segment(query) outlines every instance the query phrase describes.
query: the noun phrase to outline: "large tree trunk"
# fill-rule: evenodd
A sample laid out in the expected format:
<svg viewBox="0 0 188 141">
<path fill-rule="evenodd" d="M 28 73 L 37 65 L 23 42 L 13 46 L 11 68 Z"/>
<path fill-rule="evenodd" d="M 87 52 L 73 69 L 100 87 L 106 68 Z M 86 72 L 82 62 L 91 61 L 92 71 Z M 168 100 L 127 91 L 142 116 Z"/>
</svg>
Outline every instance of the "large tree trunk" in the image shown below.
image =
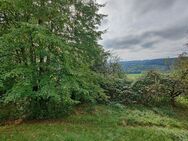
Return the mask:
<svg viewBox="0 0 188 141">
<path fill-rule="evenodd" d="M 171 104 L 174 108 L 176 106 L 176 102 L 175 98 L 171 98 Z"/>
</svg>

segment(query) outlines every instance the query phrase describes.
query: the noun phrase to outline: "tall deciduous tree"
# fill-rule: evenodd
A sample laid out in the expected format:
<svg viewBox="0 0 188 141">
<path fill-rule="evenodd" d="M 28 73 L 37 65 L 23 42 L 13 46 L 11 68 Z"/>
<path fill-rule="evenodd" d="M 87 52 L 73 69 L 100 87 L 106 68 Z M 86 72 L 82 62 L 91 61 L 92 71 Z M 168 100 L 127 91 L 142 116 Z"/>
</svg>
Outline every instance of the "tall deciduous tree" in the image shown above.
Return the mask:
<svg viewBox="0 0 188 141">
<path fill-rule="evenodd" d="M 11 102 L 26 99 L 33 99 L 42 105 L 47 105 L 50 100 L 52 100 L 66 103 L 67 101 L 72 104 L 73 101 L 91 101 L 102 96 L 103 92 L 97 82 L 97 75 L 95 69 L 91 69 L 98 63 L 96 60 L 100 60 L 101 56 L 104 52 L 98 41 L 101 37 L 102 32 L 98 30 L 98 28 L 104 15 L 98 13 L 99 8 L 102 6 L 91 0 L 87 2 L 82 0 L 0 0 L 0 49 L 0 93 L 5 94 L 5 102 Z"/>
</svg>

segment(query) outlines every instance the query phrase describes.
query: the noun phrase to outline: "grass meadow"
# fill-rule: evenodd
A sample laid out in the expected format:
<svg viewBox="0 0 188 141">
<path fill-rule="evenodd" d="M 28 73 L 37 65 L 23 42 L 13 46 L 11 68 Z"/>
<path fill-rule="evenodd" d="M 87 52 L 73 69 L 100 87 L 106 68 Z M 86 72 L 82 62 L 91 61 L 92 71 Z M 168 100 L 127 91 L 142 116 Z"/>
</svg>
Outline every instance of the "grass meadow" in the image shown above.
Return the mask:
<svg viewBox="0 0 188 141">
<path fill-rule="evenodd" d="M 175 108 L 169 107 L 150 107 L 150 108 L 138 105 L 130 106 L 123 106 L 119 104 L 106 106 L 104 105 L 82 105 L 78 107 L 67 117 L 63 119 L 56 120 L 36 121 L 29 121 L 18 125 L 14 124 L 1 126 L 0 129 L 0 141 L 188 141 L 188 107 L 184 106 L 179 106 Z"/>
</svg>

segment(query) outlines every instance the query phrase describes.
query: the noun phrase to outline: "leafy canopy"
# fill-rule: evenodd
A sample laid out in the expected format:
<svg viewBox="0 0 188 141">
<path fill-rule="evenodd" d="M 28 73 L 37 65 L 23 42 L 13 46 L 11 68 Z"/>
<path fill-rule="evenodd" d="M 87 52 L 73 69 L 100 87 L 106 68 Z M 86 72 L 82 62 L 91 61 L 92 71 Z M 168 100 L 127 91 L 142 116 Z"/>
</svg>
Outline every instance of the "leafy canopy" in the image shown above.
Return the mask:
<svg viewBox="0 0 188 141">
<path fill-rule="evenodd" d="M 47 107 L 49 100 L 53 100 L 56 103 L 66 103 L 71 104 L 86 101 L 94 101 L 97 99 L 105 96 L 98 82 L 99 75 L 94 68 L 96 63 L 100 64 L 103 60 L 103 56 L 101 56 L 104 52 L 101 46 L 97 42 L 101 37 L 102 32 L 98 30 L 98 28 L 104 15 L 99 14 L 98 10 L 102 6 L 93 1 L 67 0 L 0 0 L 0 49 L 0 93 L 4 98 L 4 102 L 8 103 L 10 102 L 27 101 L 27 105 L 31 105 L 32 101 L 37 101 L 42 106 Z"/>
</svg>

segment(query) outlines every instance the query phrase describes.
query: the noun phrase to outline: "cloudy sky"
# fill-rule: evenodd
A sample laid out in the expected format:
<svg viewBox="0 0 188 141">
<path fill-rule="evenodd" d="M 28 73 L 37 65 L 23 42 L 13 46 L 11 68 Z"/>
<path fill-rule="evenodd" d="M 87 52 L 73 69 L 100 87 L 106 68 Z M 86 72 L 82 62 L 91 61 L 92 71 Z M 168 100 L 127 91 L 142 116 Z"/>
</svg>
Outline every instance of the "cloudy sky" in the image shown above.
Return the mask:
<svg viewBox="0 0 188 141">
<path fill-rule="evenodd" d="M 103 21 L 102 29 L 108 29 L 107 33 L 103 34 L 103 40 L 99 42 L 104 46 L 106 50 L 109 50 L 120 57 L 121 60 L 131 60 L 150 59 L 168 57 L 174 57 L 186 50 L 185 43 L 188 42 L 188 0 L 96 0 L 100 3 L 106 3 L 106 5 L 101 11 L 109 16 Z"/>
</svg>

